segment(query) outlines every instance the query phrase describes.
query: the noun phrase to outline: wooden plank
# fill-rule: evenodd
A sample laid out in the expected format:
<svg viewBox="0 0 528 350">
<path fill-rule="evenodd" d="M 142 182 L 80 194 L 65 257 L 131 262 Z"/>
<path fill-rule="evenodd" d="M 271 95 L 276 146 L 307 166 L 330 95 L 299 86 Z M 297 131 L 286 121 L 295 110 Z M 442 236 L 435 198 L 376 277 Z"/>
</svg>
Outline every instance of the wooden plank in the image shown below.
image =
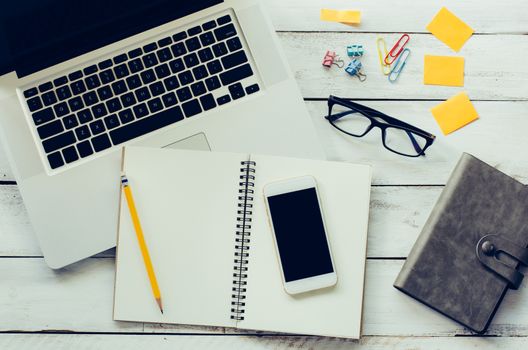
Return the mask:
<svg viewBox="0 0 528 350">
<path fill-rule="evenodd" d="M 372 190 L 369 229 L 368 256 L 376 258 L 397 257 L 405 257 L 410 250 L 429 214 L 442 188 L 438 187 L 373 187 Z M 19 193 L 16 186 L 0 186 L 0 246 L 0 256 L 20 257 L 29 256 L 38 257 L 42 255 L 31 227 Z M 113 249 L 98 255 L 100 257 L 112 257 L 116 254 Z"/>
<path fill-rule="evenodd" d="M 358 341 L 352 341 L 330 338 L 295 336 L 261 337 L 249 336 L 204 336 L 172 335 L 154 336 L 134 335 L 40 334 L 0 334 L 0 348 L 6 349 L 29 350 L 35 350 L 76 349 L 80 350 L 91 349 L 107 350 L 122 349 L 134 350 L 155 349 L 161 350 L 186 349 L 213 349 L 221 350 L 244 349 L 267 350 L 310 349 L 332 350 L 349 349 L 373 350 L 436 349 L 465 350 L 471 349 L 486 350 L 519 349 L 525 348 L 528 340 L 523 337 L 490 338 L 486 337 L 459 337 L 455 338 L 437 337 L 365 337 Z"/>
<path fill-rule="evenodd" d="M 465 84 L 463 88 L 423 85 L 423 60 L 424 54 L 457 55 L 432 35 L 422 34 L 413 34 L 408 45 L 412 52 L 402 73 L 396 83 L 391 84 L 381 72 L 376 47 L 377 34 L 321 33 L 280 33 L 279 36 L 293 71 L 305 98 L 327 97 L 328 93 L 344 97 L 378 99 L 445 99 L 462 90 L 468 91 L 471 99 L 490 100 L 526 100 L 528 96 L 528 66 L 523 63 L 522 55 L 514 54 L 502 55 L 499 59 L 490 52 L 528 52 L 528 37 L 520 35 L 485 35 L 472 37 L 458 54 L 465 57 Z M 340 56 L 346 56 L 345 47 L 354 43 L 364 45 L 366 54 L 361 59 L 367 79 L 363 84 L 356 77 L 351 77 L 341 69 L 334 67 L 330 69 L 321 66 L 321 62 L 326 50 L 335 50 Z M 396 41 L 399 35 L 385 34 L 388 45 Z M 349 61 L 347 56 L 344 61 Z"/>
<path fill-rule="evenodd" d="M 0 310 L 2 310 L 2 321 L 0 325 L 0 333 L 10 331 L 21 332 L 50 331 L 73 332 L 86 332 L 209 333 L 223 333 L 223 328 L 188 327 L 145 325 L 137 323 L 114 322 L 112 319 L 114 260 L 93 258 L 60 271 L 54 272 L 47 268 L 41 258 L 2 258 L 0 262 L 0 274 L 4 288 L 0 296 Z M 471 334 L 461 326 L 436 313 L 393 288 L 392 284 L 401 268 L 403 261 L 397 260 L 368 260 L 367 265 L 363 325 L 363 334 L 367 336 L 430 336 Z M 487 335 L 514 336 L 528 336 L 528 305 L 525 301 L 528 296 L 528 285 L 524 284 L 519 290 L 508 293 Z M 236 331 L 237 333 L 246 334 L 255 332 Z M 401 321 L 405 314 L 405 322 Z"/>
<path fill-rule="evenodd" d="M 389 0 L 356 0 L 352 2 L 348 0 L 264 0 L 276 29 L 280 31 L 332 31 L 355 32 L 426 32 L 426 26 L 441 7 L 445 6 L 467 23 L 478 33 L 526 33 L 525 21 L 528 16 L 528 2 L 521 0 L 506 0 L 502 1 L 488 0 L 455 0 L 433 1 L 400 0 L 396 2 Z M 351 26 L 335 23 L 319 21 L 320 8 L 347 9 L 356 9 L 362 11 L 362 23 L 358 26 Z"/>
</svg>

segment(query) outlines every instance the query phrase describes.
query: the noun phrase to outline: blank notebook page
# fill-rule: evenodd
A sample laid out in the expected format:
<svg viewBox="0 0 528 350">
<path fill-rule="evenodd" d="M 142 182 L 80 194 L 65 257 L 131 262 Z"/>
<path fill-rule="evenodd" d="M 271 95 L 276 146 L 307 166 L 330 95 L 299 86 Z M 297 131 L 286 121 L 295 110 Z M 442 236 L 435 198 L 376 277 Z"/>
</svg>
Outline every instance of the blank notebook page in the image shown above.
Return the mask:
<svg viewBox="0 0 528 350">
<path fill-rule="evenodd" d="M 306 334 L 314 334 L 355 338 L 360 338 L 361 326 L 364 276 L 371 177 L 371 170 L 369 166 L 332 162 L 327 162 L 266 156 L 252 155 L 250 159 L 256 162 L 255 196 L 248 269 L 246 309 L 243 321 L 238 322 L 238 327 L 243 328 Z M 262 187 L 271 182 L 311 174 L 316 180 L 322 208 L 338 279 L 337 283 L 334 287 L 292 296 L 286 293 L 283 287 L 278 260 L 266 211 Z"/>
<path fill-rule="evenodd" d="M 118 252 L 115 291 L 114 319 L 119 320 L 224 326 L 235 327 L 235 322 L 230 317 L 235 230 L 240 170 L 243 155 L 224 153 L 220 158 L 209 152 L 187 152 L 144 148 L 126 147 L 124 166 L 131 188 L 162 295 L 164 314 L 161 314 L 154 299 L 131 220 L 125 197 L 121 195 L 120 226 L 118 240 Z"/>
</svg>

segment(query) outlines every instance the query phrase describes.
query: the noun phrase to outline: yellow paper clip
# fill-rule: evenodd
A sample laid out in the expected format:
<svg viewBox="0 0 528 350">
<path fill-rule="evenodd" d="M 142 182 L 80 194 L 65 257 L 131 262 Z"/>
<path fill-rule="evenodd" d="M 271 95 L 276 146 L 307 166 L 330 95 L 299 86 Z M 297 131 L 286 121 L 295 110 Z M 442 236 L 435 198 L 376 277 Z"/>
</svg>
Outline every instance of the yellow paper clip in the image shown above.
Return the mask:
<svg viewBox="0 0 528 350">
<path fill-rule="evenodd" d="M 378 37 L 376 41 L 380 65 L 381 66 L 381 70 L 384 75 L 388 75 L 390 72 L 390 65 L 386 65 L 384 58 L 387 56 L 388 52 L 386 43 L 384 39 L 380 37 Z"/>
<path fill-rule="evenodd" d="M 388 80 L 392 83 L 394 83 L 398 78 L 406 64 L 406 62 L 411 52 L 409 48 L 405 48 L 401 53 L 394 64 L 390 73 L 388 76 Z"/>
</svg>

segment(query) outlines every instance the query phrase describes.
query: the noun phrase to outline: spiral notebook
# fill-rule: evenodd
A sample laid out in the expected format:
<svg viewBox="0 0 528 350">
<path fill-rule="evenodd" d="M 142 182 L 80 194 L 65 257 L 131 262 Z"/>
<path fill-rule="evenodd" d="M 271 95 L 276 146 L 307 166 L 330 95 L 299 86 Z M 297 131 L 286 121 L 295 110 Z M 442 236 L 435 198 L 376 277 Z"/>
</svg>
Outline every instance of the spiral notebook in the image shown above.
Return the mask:
<svg viewBox="0 0 528 350">
<path fill-rule="evenodd" d="M 371 175 L 370 166 L 256 155 L 126 147 L 123 166 L 134 194 L 136 204 L 163 297 L 164 314 L 160 313 L 151 292 L 141 255 L 124 198 L 121 201 L 116 268 L 114 311 L 114 320 L 217 326 L 266 331 L 354 338 L 360 338 Z M 312 174 L 316 178 L 338 279 L 334 287 L 292 296 L 284 291 L 261 188 L 266 184 L 278 180 Z"/>
</svg>

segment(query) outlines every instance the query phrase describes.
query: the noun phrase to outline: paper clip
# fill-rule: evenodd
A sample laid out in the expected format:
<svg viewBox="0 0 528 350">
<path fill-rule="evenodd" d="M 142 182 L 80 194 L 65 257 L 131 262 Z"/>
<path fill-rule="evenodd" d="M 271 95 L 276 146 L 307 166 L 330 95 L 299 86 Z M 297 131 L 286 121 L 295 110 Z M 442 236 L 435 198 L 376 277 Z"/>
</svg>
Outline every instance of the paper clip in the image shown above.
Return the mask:
<svg viewBox="0 0 528 350">
<path fill-rule="evenodd" d="M 329 68 L 333 65 L 335 65 L 340 68 L 344 68 L 344 61 L 340 59 L 338 55 L 335 52 L 331 51 L 326 51 L 326 53 L 321 64 L 325 67 Z"/>
<path fill-rule="evenodd" d="M 409 41 L 411 37 L 407 34 L 403 34 L 392 48 L 385 57 L 384 61 L 386 65 L 391 65 L 402 52 L 404 48 Z M 387 59 L 391 58 L 391 60 L 390 61 Z"/>
<path fill-rule="evenodd" d="M 389 74 L 391 69 L 389 65 L 385 64 L 384 59 L 388 53 L 386 43 L 384 39 L 380 37 L 378 37 L 376 41 L 377 45 L 377 48 L 381 70 L 384 75 L 388 75 Z"/>
<path fill-rule="evenodd" d="M 362 82 L 366 80 L 366 76 L 365 74 L 361 72 L 362 66 L 361 62 L 357 59 L 353 59 L 347 66 L 345 70 L 349 75 L 358 77 L 358 79 Z"/>
<path fill-rule="evenodd" d="M 363 45 L 359 45 L 353 44 L 355 45 L 351 45 L 347 46 L 347 52 L 348 56 L 353 57 L 359 57 L 363 56 L 364 52 Z"/>
<path fill-rule="evenodd" d="M 403 50 L 403 51 L 396 61 L 393 67 L 388 76 L 388 80 L 392 83 L 394 83 L 398 78 L 406 64 L 406 62 L 411 52 L 412 51 L 408 48 L 407 48 Z"/>
</svg>

